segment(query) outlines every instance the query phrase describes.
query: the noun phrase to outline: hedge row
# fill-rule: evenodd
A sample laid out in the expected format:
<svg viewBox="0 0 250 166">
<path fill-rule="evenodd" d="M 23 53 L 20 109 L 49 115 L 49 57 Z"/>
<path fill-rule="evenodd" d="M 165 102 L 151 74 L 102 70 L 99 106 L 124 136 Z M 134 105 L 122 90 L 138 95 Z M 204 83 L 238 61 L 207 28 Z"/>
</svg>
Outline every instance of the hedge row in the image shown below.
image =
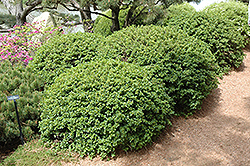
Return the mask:
<svg viewBox="0 0 250 166">
<path fill-rule="evenodd" d="M 216 74 L 217 68 L 214 57 L 208 48 L 207 44 L 199 40 L 177 31 L 170 27 L 165 27 L 155 26 L 147 26 L 137 27 L 133 26 L 122 30 L 115 33 L 106 38 L 105 42 L 101 45 L 98 58 L 115 59 L 136 64 L 140 66 L 146 66 L 151 70 L 153 70 L 155 78 L 163 79 L 168 91 L 169 96 L 174 99 L 176 114 L 190 113 L 195 110 L 200 108 L 203 99 L 209 94 L 211 90 L 217 87 L 217 83 Z"/>
<path fill-rule="evenodd" d="M 243 42 L 244 40 L 246 43 L 249 37 L 249 33 L 248 16 L 248 6 L 241 2 L 230 1 L 228 2 L 215 3 L 211 5 L 206 7 L 203 11 L 207 13 L 208 15 L 217 16 L 219 15 L 225 19 L 229 20 L 233 25 L 235 27 L 237 27 L 237 31 L 239 31 L 244 38 Z"/>
<path fill-rule="evenodd" d="M 246 27 L 247 23 L 246 12 L 234 12 L 242 9 L 234 8 L 240 6 L 244 7 L 242 11 L 246 11 L 246 6 L 240 3 L 236 2 L 229 2 L 227 3 L 221 3 L 221 5 L 213 5 L 207 8 L 203 11 L 197 12 L 192 11 L 187 13 L 187 12 L 178 15 L 174 13 L 182 12 L 182 8 L 177 8 L 173 6 L 168 9 L 170 13 L 173 12 L 173 14 L 168 14 L 174 17 L 168 17 L 164 20 L 163 25 L 167 26 L 171 26 L 199 39 L 200 39 L 208 44 L 210 49 L 215 56 L 216 60 L 220 67 L 220 73 L 226 73 L 232 68 L 238 68 L 242 62 L 245 55 L 242 49 L 247 45 L 248 41 L 249 27 Z M 171 9 L 174 8 L 175 10 Z"/>
<path fill-rule="evenodd" d="M 109 36 L 98 46 L 94 52 L 98 52 L 92 60 L 80 64 L 68 70 L 62 70 L 65 72 L 55 78 L 50 86 L 45 90 L 44 99 L 41 103 L 42 115 L 40 125 L 41 139 L 46 142 L 56 142 L 58 148 L 69 149 L 79 152 L 82 156 L 87 155 L 91 157 L 99 155 L 103 158 L 110 155 L 114 155 L 116 149 L 121 148 L 125 150 L 139 149 L 151 142 L 159 133 L 163 129 L 170 124 L 170 117 L 174 114 L 189 114 L 200 107 L 203 99 L 209 94 L 211 90 L 217 87 L 216 68 L 215 59 L 205 43 L 197 39 L 190 37 L 185 34 L 167 27 L 153 26 L 148 26 L 136 27 L 132 26 L 124 29 Z"/>
<path fill-rule="evenodd" d="M 83 156 L 87 155 L 91 157 L 99 155 L 103 158 L 109 155 L 113 156 L 118 148 L 126 150 L 137 150 L 150 143 L 167 126 L 171 124 L 170 119 L 173 115 L 189 115 L 200 109 L 202 102 L 213 89 L 217 88 L 218 82 L 217 78 L 219 73 L 227 72 L 230 68 L 239 66 L 243 59 L 242 48 L 246 45 L 248 37 L 248 30 L 244 31 L 243 24 L 238 26 L 232 20 L 237 14 L 227 19 L 222 19 L 224 15 L 216 17 L 214 8 L 198 12 L 194 11 L 188 4 L 182 4 L 186 6 L 173 6 L 169 8 L 168 15 L 162 23 L 166 26 L 145 26 L 125 28 L 105 38 L 97 34 L 85 33 L 69 34 L 54 38 L 38 49 L 32 63 L 26 68 L 15 67 L 10 64 L 1 62 L 0 75 L 0 106 L 0 127 L 2 142 L 17 136 L 17 128 L 10 128 L 18 125 L 14 119 L 13 106 L 10 102 L 6 102 L 6 96 L 19 93 L 20 97 L 21 109 L 25 110 L 21 118 L 25 125 L 25 136 L 37 131 L 37 122 L 41 111 L 41 120 L 39 124 L 42 141 L 56 143 L 57 147 L 77 151 Z M 42 91 L 44 87 L 44 81 L 46 84 L 43 98 L 40 102 Z M 182 14 L 176 14 L 180 10 Z"/>
</svg>

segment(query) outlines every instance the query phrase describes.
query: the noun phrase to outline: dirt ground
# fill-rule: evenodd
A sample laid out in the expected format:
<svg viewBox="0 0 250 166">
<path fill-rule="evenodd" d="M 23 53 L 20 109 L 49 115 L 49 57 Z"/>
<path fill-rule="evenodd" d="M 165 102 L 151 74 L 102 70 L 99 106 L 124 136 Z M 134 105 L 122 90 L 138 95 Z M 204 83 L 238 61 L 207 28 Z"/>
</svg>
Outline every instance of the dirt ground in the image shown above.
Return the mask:
<svg viewBox="0 0 250 166">
<path fill-rule="evenodd" d="M 159 139 L 150 146 L 136 152 L 119 152 L 116 158 L 109 161 L 101 161 L 100 158 L 95 158 L 92 162 L 88 158 L 79 160 L 77 164 L 68 163 L 64 165 L 99 166 L 168 166 L 172 165 L 177 166 L 250 166 L 250 50 L 244 51 L 247 55 L 241 67 L 236 71 L 232 71 L 221 80 L 219 87 L 212 92 L 204 102 L 201 111 L 199 111 L 194 115 L 186 119 L 181 117 L 173 119 L 173 128 L 166 130 L 160 135 Z"/>
</svg>

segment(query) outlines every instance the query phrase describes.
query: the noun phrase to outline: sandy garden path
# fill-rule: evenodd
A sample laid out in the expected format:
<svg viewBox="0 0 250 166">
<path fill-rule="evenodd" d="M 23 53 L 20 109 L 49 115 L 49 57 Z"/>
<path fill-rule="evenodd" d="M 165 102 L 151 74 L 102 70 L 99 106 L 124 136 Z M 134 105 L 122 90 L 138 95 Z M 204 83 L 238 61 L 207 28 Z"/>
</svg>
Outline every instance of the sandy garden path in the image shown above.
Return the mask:
<svg viewBox="0 0 250 166">
<path fill-rule="evenodd" d="M 233 71 L 228 75 L 225 76 L 220 82 L 219 88 L 215 89 L 211 94 L 204 102 L 201 111 L 199 111 L 194 115 L 186 119 L 181 117 L 173 119 L 173 127 L 170 129 L 163 132 L 158 140 L 150 146 L 137 152 L 119 152 L 117 158 L 109 161 L 101 161 L 100 158 L 95 158 L 92 162 L 88 158 L 79 160 L 77 165 L 88 166 L 86 165 L 123 166 L 169 166 L 167 165 L 181 166 L 250 166 L 250 50 L 244 51 L 247 55 L 242 65 L 237 71 Z M 74 164 L 68 163 L 67 165 L 76 165 Z"/>
</svg>

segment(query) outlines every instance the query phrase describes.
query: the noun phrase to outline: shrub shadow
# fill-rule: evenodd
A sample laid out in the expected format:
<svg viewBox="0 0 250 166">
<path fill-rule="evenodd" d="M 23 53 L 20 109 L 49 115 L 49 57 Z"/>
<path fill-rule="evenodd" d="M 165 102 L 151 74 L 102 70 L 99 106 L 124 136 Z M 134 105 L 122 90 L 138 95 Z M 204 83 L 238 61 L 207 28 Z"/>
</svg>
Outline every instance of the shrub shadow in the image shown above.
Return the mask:
<svg viewBox="0 0 250 166">
<path fill-rule="evenodd" d="M 191 116 L 188 118 L 203 118 L 213 113 L 219 105 L 221 93 L 221 89 L 219 88 L 217 88 L 213 90 L 212 91 L 203 102 L 201 108 L 201 110 L 196 110 L 196 112 Z"/>
<path fill-rule="evenodd" d="M 221 89 L 217 88 L 205 99 L 201 110 L 196 112 L 194 115 L 187 118 L 181 117 L 176 117 L 172 119 L 173 126 L 164 130 L 160 135 L 153 143 L 140 150 L 129 152 L 117 151 L 117 157 L 113 159 L 121 165 L 127 166 L 161 165 L 174 165 L 178 163 L 181 165 L 185 162 L 187 166 L 195 163 L 195 165 L 239 165 L 250 164 L 250 144 L 249 146 L 250 137 L 248 137 L 250 130 L 250 122 L 244 118 L 240 118 L 237 116 L 220 112 L 221 108 L 219 108 L 220 103 Z M 250 118 L 250 97 L 246 99 L 248 110 L 249 116 Z"/>
<path fill-rule="evenodd" d="M 122 165 L 126 166 L 139 165 L 146 165 L 145 158 L 151 163 L 155 163 L 149 160 L 154 160 L 154 159 L 147 159 L 147 156 L 157 156 L 161 158 L 161 163 L 168 162 L 173 162 L 178 160 L 185 155 L 183 150 L 183 144 L 177 143 L 179 142 L 174 141 L 182 131 L 181 132 L 180 126 L 188 123 L 188 119 L 197 119 L 204 118 L 212 114 L 216 109 L 219 105 L 221 90 L 218 88 L 213 90 L 209 96 L 203 102 L 201 110 L 197 110 L 193 115 L 187 118 L 181 117 L 174 117 L 171 119 L 172 127 L 168 127 L 154 140 L 152 144 L 145 147 L 137 151 L 131 151 L 125 152 L 122 150 L 116 150 L 116 157 L 111 160 L 122 162 Z M 156 160 L 155 165 L 158 165 Z"/>
<path fill-rule="evenodd" d="M 243 72 L 247 67 L 243 61 L 242 63 L 238 68 L 234 69 L 234 71 L 239 72 Z"/>
<path fill-rule="evenodd" d="M 17 146 L 21 145 L 21 142 L 19 138 L 14 139 L 13 141 L 6 143 L 8 144 L 0 143 L 0 163 L 6 158 L 10 155 L 15 152 L 15 150 L 19 147 Z"/>
</svg>

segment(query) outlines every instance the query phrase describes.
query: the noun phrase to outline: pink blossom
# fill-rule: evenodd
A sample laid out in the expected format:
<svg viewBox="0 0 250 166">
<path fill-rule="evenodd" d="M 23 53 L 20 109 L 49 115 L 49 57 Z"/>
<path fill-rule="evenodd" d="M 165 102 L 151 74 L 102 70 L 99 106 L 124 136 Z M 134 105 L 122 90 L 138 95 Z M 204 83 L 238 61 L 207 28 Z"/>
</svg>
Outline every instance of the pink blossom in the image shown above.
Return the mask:
<svg viewBox="0 0 250 166">
<path fill-rule="evenodd" d="M 38 33 L 46 34 L 46 39 L 52 37 L 53 33 L 54 32 L 59 30 L 59 28 L 63 28 L 62 27 L 51 29 L 50 31 L 42 32 L 39 30 L 43 27 L 39 26 L 37 29 L 37 25 L 34 24 L 39 24 L 39 22 L 37 22 L 32 24 L 28 23 L 25 23 L 24 26 L 13 26 L 14 30 L 9 32 L 7 35 L 0 35 L 0 44 L 1 48 L 0 51 L 1 59 L 8 59 L 12 61 L 19 62 L 17 61 L 23 62 L 27 65 L 29 61 L 31 61 L 33 58 L 29 56 L 29 53 L 33 50 L 35 50 L 43 44 L 42 42 L 36 42 L 30 41 L 31 37 L 37 34 Z M 61 33 L 64 34 L 64 32 Z"/>
</svg>

